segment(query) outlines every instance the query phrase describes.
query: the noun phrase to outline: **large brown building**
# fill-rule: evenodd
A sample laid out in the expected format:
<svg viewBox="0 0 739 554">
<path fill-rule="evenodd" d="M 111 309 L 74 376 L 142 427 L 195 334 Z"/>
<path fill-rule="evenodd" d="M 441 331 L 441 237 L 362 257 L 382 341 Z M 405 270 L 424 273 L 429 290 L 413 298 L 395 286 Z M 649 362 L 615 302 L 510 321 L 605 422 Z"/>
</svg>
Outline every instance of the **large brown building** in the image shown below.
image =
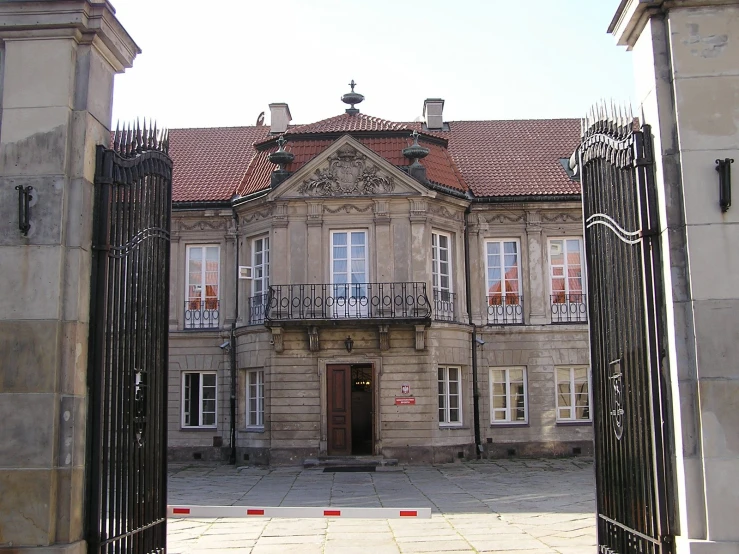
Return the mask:
<svg viewBox="0 0 739 554">
<path fill-rule="evenodd" d="M 271 126 L 171 130 L 171 155 L 175 163 L 171 261 L 169 449 L 172 458 L 231 458 L 240 463 L 289 463 L 324 455 L 374 455 L 406 461 L 448 461 L 460 457 L 585 454 L 592 448 L 592 426 L 579 183 L 568 174 L 568 159 L 578 143 L 580 126 L 577 120 L 443 121 L 443 99 L 425 100 L 423 122 L 390 122 L 358 112 L 361 95 L 352 92 L 342 98 L 353 106 L 340 115 L 308 125 L 293 125 L 287 104 L 271 104 Z"/>
</svg>

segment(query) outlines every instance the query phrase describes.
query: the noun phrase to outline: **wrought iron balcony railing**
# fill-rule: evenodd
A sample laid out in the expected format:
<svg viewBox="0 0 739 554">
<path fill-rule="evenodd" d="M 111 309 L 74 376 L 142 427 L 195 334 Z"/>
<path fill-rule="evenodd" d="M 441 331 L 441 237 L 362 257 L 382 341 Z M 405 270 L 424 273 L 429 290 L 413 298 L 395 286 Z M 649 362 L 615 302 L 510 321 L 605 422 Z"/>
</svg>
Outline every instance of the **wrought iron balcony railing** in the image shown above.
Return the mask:
<svg viewBox="0 0 739 554">
<path fill-rule="evenodd" d="M 269 294 L 264 294 L 251 297 L 248 298 L 248 325 L 258 325 L 264 323 L 268 304 Z"/>
<path fill-rule="evenodd" d="M 550 303 L 552 318 L 552 323 L 560 324 L 575 323 L 586 323 L 588 319 L 586 299 L 586 295 L 581 293 L 572 294 L 559 293 L 551 295 Z"/>
<path fill-rule="evenodd" d="M 185 301 L 185 320 L 184 329 L 215 329 L 219 328 L 220 322 L 220 304 L 218 300 L 214 299 L 201 300 Z"/>
<path fill-rule="evenodd" d="M 433 295 L 434 307 L 433 314 L 433 319 L 439 321 L 448 321 L 452 322 L 456 321 L 455 304 L 456 306 L 456 293 L 435 289 L 434 288 Z"/>
<path fill-rule="evenodd" d="M 523 314 L 523 299 L 522 295 L 509 293 L 505 295 L 491 295 L 487 297 L 487 321 L 489 325 L 521 325 L 524 323 Z"/>
<path fill-rule="evenodd" d="M 426 284 L 418 282 L 398 282 L 392 283 L 311 284 L 271 285 L 269 289 L 268 308 L 264 318 L 269 321 L 329 320 L 334 319 L 382 319 L 389 320 L 412 319 L 425 319 L 431 317 L 431 306 L 426 294 Z"/>
</svg>

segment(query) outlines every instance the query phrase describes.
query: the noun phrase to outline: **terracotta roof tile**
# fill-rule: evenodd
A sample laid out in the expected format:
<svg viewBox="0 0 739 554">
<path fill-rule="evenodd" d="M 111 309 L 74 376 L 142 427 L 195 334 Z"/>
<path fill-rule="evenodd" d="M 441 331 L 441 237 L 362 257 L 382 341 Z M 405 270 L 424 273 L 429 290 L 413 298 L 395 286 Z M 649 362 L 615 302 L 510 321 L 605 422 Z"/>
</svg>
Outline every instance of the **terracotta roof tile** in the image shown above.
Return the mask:
<svg viewBox="0 0 739 554">
<path fill-rule="evenodd" d="M 422 162 L 431 181 L 463 191 L 469 187 L 476 196 L 577 195 L 580 191 L 579 183 L 569 179 L 559 160 L 570 156 L 579 142 L 579 121 L 574 119 L 547 120 L 469 121 L 449 122 L 450 131 L 425 134 L 448 139 L 448 149 L 436 142 L 421 140 L 432 151 Z M 230 199 L 236 191 L 243 195 L 267 188 L 274 167 L 266 158 L 277 146 L 269 144 L 269 126 L 199 129 L 171 129 L 170 134 L 170 154 L 174 160 L 173 201 L 209 201 Z M 415 129 L 421 131 L 422 124 L 417 122 L 394 123 L 362 114 L 353 116 L 344 114 L 312 124 L 293 127 L 285 134 L 295 137 L 286 146 L 297 157 L 288 170 L 295 171 L 327 148 L 336 137 L 321 139 L 320 134 L 361 133 L 357 139 L 393 165 L 404 166 L 409 162 L 402 155 L 402 149 L 411 142 L 405 133 Z M 374 131 L 392 135 L 373 137 L 366 134 Z M 254 143 L 267 146 L 263 151 L 255 152 Z"/>
<path fill-rule="evenodd" d="M 207 128 L 171 129 L 169 133 L 170 139 L 170 155 L 173 161 L 173 202 L 227 200 L 231 198 L 237 186 L 241 181 L 254 154 L 253 143 L 269 134 L 269 126 L 253 127 Z"/>
<path fill-rule="evenodd" d="M 570 157 L 580 140 L 580 122 L 575 119 L 553 119 L 549 120 L 461 121 L 450 123 L 449 151 L 475 196 L 575 195 L 580 193 L 580 184 L 568 177 L 559 160 Z"/>
</svg>

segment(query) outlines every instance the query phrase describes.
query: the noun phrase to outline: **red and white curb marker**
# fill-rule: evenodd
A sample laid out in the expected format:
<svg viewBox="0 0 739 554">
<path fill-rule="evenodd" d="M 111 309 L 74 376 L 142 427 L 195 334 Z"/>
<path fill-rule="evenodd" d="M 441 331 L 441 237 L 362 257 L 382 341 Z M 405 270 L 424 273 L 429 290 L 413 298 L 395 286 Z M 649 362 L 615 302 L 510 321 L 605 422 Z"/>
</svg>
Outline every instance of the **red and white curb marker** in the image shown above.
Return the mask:
<svg viewBox="0 0 739 554">
<path fill-rule="evenodd" d="M 326 517 L 339 518 L 384 519 L 407 518 L 431 518 L 431 508 L 378 508 L 336 507 L 258 507 L 236 506 L 205 506 L 185 505 L 183 506 L 168 506 L 167 513 L 169 517 L 186 518 L 230 518 L 253 517 L 284 518 L 322 518 Z"/>
</svg>

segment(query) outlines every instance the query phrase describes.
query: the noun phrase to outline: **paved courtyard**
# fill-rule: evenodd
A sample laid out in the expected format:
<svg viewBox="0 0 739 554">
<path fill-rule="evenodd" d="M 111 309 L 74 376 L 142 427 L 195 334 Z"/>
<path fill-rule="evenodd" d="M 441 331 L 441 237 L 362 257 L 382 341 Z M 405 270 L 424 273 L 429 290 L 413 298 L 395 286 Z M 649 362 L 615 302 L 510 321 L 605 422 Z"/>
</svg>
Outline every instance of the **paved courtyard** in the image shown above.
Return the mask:
<svg viewBox="0 0 739 554">
<path fill-rule="evenodd" d="M 454 553 L 579 554 L 595 552 L 594 481 L 592 461 L 584 459 L 482 461 L 430 466 L 404 466 L 396 470 L 371 473 L 324 473 L 322 469 L 304 469 L 296 467 L 246 468 L 212 464 L 170 464 L 169 504 L 268 506 L 299 506 L 432 508 L 432 519 L 296 519 L 268 518 L 168 519 L 168 552 L 178 554 L 206 551 L 251 554 L 329 554 Z"/>
</svg>

